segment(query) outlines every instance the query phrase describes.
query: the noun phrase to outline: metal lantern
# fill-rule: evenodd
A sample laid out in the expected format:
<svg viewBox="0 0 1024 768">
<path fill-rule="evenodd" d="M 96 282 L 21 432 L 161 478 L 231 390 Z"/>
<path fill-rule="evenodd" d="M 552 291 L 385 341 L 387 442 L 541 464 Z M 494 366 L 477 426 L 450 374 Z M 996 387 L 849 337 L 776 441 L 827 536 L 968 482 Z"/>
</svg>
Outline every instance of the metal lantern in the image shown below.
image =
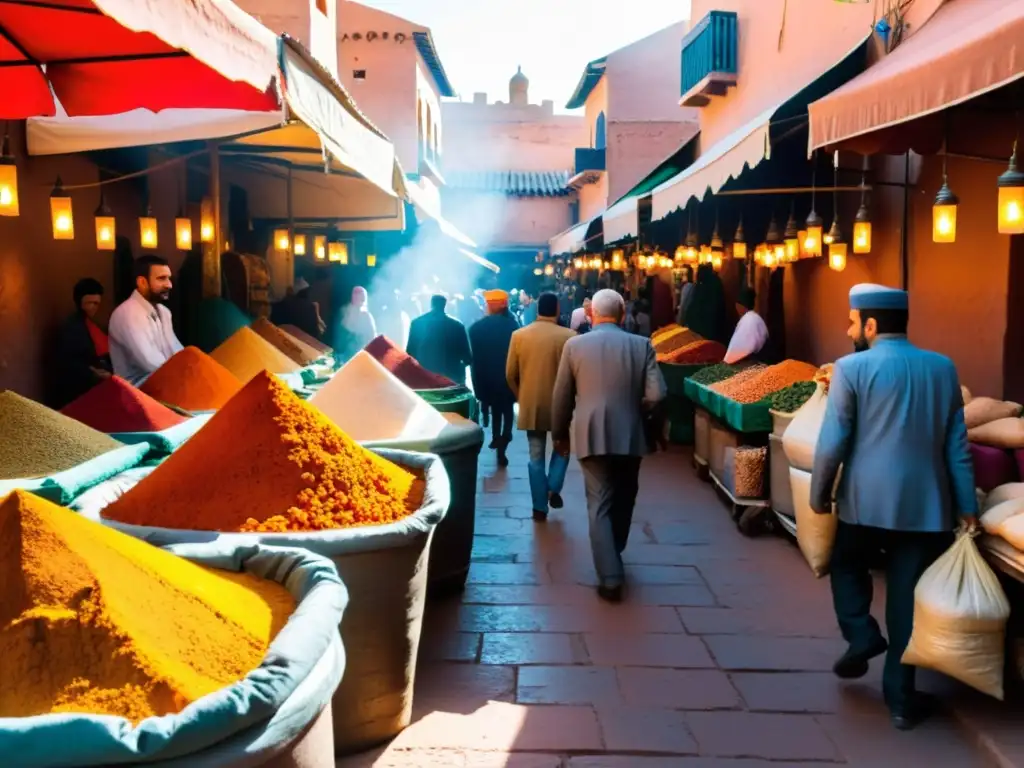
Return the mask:
<svg viewBox="0 0 1024 768">
<path fill-rule="evenodd" d="M 951 191 L 945 178 L 933 205 L 933 243 L 954 243 L 956 239 L 957 210 L 959 201 L 958 197 Z"/>
<path fill-rule="evenodd" d="M 313 239 L 314 255 L 315 260 L 319 261 L 323 261 L 327 260 L 327 237 L 324 235 L 315 235 Z"/>
<path fill-rule="evenodd" d="M 116 241 L 116 224 L 114 216 L 105 201 L 103 194 L 101 193 L 99 204 L 95 212 L 95 229 L 97 249 L 111 251 L 115 249 Z"/>
<path fill-rule="evenodd" d="M 822 256 L 823 232 L 823 221 L 816 211 L 812 209 L 805 222 L 806 232 L 803 238 L 803 250 L 808 256 L 817 257 Z"/>
<path fill-rule="evenodd" d="M 278 229 L 274 231 L 273 236 L 274 247 L 276 251 L 286 252 L 290 250 L 291 242 L 290 234 L 288 229 Z"/>
<path fill-rule="evenodd" d="M 71 197 L 63 189 L 62 182 L 59 176 L 51 193 L 50 198 L 51 220 L 54 240 L 74 240 L 74 226 Z"/>
<path fill-rule="evenodd" d="M 330 242 L 328 245 L 328 260 L 333 263 L 347 265 L 349 260 L 348 248 L 347 243 L 341 242 Z"/>
<path fill-rule="evenodd" d="M 9 138 L 5 133 L 0 150 L 0 216 L 15 217 L 19 215 L 19 201 L 17 167 L 14 159 L 9 150 Z"/>
<path fill-rule="evenodd" d="M 202 202 L 201 206 L 200 229 L 200 241 L 203 243 L 214 243 L 215 235 L 214 204 L 211 198 L 205 198 Z"/>
<path fill-rule="evenodd" d="M 1024 234 L 1024 175 L 1017 167 L 1017 143 L 1015 139 L 1008 169 L 998 178 L 998 232 L 1002 234 Z M 2 200 L 0 200 L 0 209 L 2 209 Z"/>
<path fill-rule="evenodd" d="M 800 239 L 795 217 L 792 211 L 787 221 L 784 234 L 784 258 L 787 263 L 794 262 L 799 259 L 800 247 Z"/>
<path fill-rule="evenodd" d="M 376 267 L 377 261 L 377 256 L 374 254 L 368 254 L 366 257 L 366 266 L 370 268 Z"/>
<path fill-rule="evenodd" d="M 158 244 L 158 226 L 156 218 L 153 216 L 152 205 L 147 205 L 144 215 L 140 217 L 139 221 L 140 231 L 140 243 L 143 248 L 152 249 L 157 248 Z"/>
<path fill-rule="evenodd" d="M 175 238 L 176 248 L 180 250 L 191 251 L 193 243 L 192 224 L 191 219 L 185 216 L 181 210 L 175 220 Z"/>
<path fill-rule="evenodd" d="M 747 256 L 747 246 L 743 229 L 742 217 L 738 224 L 736 232 L 734 236 L 732 247 L 732 254 L 734 259 L 745 260 Z"/>
<path fill-rule="evenodd" d="M 306 256 L 306 247 L 307 239 L 305 234 L 296 234 L 294 237 L 294 254 L 297 256 Z"/>
</svg>

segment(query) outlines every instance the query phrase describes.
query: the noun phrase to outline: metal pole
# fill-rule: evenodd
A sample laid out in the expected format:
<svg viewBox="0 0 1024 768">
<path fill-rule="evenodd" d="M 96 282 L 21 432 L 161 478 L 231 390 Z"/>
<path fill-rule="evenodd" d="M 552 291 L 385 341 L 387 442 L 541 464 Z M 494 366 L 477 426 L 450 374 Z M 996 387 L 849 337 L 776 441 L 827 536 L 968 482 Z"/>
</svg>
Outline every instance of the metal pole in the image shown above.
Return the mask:
<svg viewBox="0 0 1024 768">
<path fill-rule="evenodd" d="M 209 142 L 210 171 L 210 197 L 212 201 L 212 209 L 214 236 L 212 241 L 203 245 L 203 298 L 221 297 L 221 257 L 223 240 L 222 225 L 220 162 L 218 146 L 215 142 Z"/>
</svg>

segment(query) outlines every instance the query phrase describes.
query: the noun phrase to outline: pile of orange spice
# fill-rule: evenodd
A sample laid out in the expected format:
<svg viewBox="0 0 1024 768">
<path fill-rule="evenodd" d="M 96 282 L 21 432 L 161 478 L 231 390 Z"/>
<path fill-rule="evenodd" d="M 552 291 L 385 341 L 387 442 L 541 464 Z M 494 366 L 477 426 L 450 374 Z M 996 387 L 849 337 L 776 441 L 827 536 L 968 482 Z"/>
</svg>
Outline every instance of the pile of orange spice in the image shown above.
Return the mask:
<svg viewBox="0 0 1024 768">
<path fill-rule="evenodd" d="M 767 368 L 747 369 L 756 371 L 753 375 L 745 376 L 746 371 L 711 387 L 718 393 L 740 403 L 747 404 L 758 402 L 763 398 L 797 382 L 804 381 L 811 381 L 817 373 L 818 367 L 795 360 L 787 360 Z"/>
<path fill-rule="evenodd" d="M 421 506 L 424 487 L 423 479 L 361 447 L 308 402 L 299 398 L 271 373 L 259 373 L 196 434 L 137 485 L 102 512 L 106 518 L 132 524 L 175 529 L 266 532 L 313 531 L 388 523 L 404 518 Z"/>
<path fill-rule="evenodd" d="M 217 410 L 221 407 L 242 388 L 242 382 L 224 367 L 196 347 L 189 346 L 172 356 L 145 381 L 141 387 L 142 392 L 158 400 L 189 411 Z"/>
<path fill-rule="evenodd" d="M 295 609 L 295 600 L 281 585 L 251 575 L 205 568 L 19 490 L 0 500 L 0 631 L 0 654 L 5 670 L 0 692 L 0 718 L 67 712 L 122 716 L 136 723 L 150 716 L 176 713 L 195 700 L 237 682 L 262 663 L 270 643 Z"/>
</svg>

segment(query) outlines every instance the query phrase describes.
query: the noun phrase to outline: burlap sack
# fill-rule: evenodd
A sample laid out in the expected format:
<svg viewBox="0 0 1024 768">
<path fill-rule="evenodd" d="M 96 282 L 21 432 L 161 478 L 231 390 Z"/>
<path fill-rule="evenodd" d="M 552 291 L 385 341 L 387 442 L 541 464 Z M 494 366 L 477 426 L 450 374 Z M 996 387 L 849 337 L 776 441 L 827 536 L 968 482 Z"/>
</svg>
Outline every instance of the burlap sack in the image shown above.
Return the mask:
<svg viewBox="0 0 1024 768">
<path fill-rule="evenodd" d="M 834 509 L 831 514 L 819 515 L 810 508 L 811 473 L 791 467 L 790 472 L 790 481 L 793 498 L 797 542 L 800 550 L 815 576 L 820 578 L 828 573 L 838 525 L 838 519 Z"/>
<path fill-rule="evenodd" d="M 983 501 L 980 506 L 981 512 L 983 514 L 994 507 L 1012 499 L 1024 498 L 1024 482 L 1010 483 L 998 486 L 985 495 Z"/>
<path fill-rule="evenodd" d="M 996 420 L 968 430 L 968 438 L 970 442 L 1008 450 L 1014 450 L 1024 448 L 1024 419 L 1013 417 L 1007 417 Z"/>
<path fill-rule="evenodd" d="M 971 534 L 961 532 L 953 546 L 927 569 L 916 586 L 912 636 L 902 659 L 903 663 L 939 671 L 999 700 L 1005 696 L 1003 683 L 1006 627 L 1010 606 L 995 574 L 981 556 Z"/>
<path fill-rule="evenodd" d="M 792 467 L 809 472 L 813 469 L 814 455 L 818 438 L 824 418 L 827 402 L 824 385 L 820 382 L 816 391 L 811 397 L 796 413 L 783 436 L 783 447 Z"/>
<path fill-rule="evenodd" d="M 1021 416 L 1021 406 L 1015 403 L 1002 401 L 986 397 L 976 397 L 965 405 L 964 412 L 965 424 L 969 430 L 1001 419 Z"/>
</svg>

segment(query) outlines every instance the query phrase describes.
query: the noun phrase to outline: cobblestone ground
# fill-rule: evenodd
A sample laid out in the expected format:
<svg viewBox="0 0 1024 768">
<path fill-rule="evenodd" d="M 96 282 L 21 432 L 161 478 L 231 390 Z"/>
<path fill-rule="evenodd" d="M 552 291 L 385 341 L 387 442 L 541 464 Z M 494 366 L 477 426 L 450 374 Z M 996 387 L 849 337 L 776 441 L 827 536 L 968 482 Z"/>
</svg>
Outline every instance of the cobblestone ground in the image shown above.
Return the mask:
<svg viewBox="0 0 1024 768">
<path fill-rule="evenodd" d="M 660 454 L 644 461 L 637 512 L 625 556 L 629 591 L 622 605 L 606 605 L 596 598 L 581 473 L 574 461 L 565 486 L 566 506 L 541 525 L 532 522 L 524 437 L 517 433 L 508 470 L 497 471 L 491 451 L 482 456 L 474 561 L 464 595 L 428 606 L 419 664 L 413 725 L 383 750 L 339 761 L 338 768 L 750 768 L 773 765 L 980 766 L 989 764 L 951 719 L 939 718 L 908 734 L 894 731 L 880 699 L 880 662 L 863 681 L 842 684 L 828 670 L 843 647 L 833 618 L 827 581 L 815 580 L 793 544 L 778 538 L 746 539 L 739 534 L 712 488 L 696 479 L 685 452 Z"/>
</svg>

